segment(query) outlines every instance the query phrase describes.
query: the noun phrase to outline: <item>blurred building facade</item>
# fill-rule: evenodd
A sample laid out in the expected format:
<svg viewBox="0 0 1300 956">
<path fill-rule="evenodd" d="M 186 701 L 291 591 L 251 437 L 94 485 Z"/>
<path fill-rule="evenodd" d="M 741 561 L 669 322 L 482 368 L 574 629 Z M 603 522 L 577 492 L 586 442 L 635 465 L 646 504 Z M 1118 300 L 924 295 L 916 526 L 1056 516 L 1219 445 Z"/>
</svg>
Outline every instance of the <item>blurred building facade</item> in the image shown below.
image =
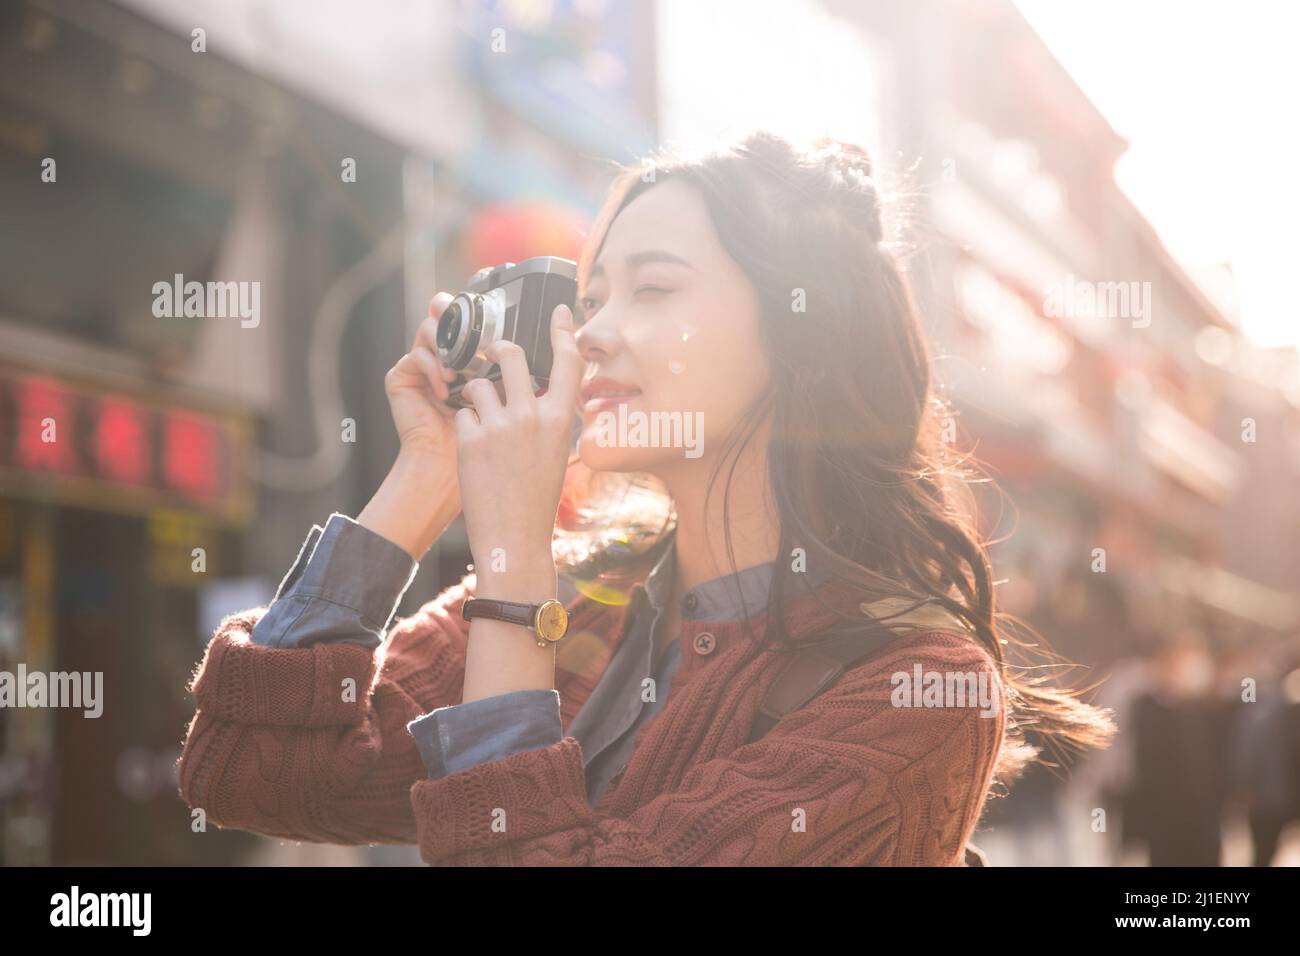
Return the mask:
<svg viewBox="0 0 1300 956">
<path fill-rule="evenodd" d="M 305 352 L 321 309 L 350 265 L 402 214 L 401 154 L 392 144 L 297 93 L 267 83 L 218 55 L 196 53 L 190 41 L 114 4 L 6 4 L 1 43 L 5 238 L 3 312 L 5 451 L 1 492 L 11 639 L 2 656 L 33 671 L 103 672 L 103 716 L 93 720 L 65 710 L 5 710 L 0 841 L 6 862 L 169 863 L 226 858 L 237 837 L 195 841 L 175 791 L 174 764 L 190 706 L 182 688 L 219 615 L 267 600 L 307 527 L 378 481 L 393 444 L 383 395 L 374 388 L 403 339 L 400 264 L 353 294 L 354 323 L 339 330 L 332 397 L 318 399 L 339 413 L 327 428 L 317 423 Z M 155 283 L 240 282 L 249 290 L 247 315 L 159 316 Z M 358 421 L 356 450 L 308 473 L 308 457 L 337 446 L 344 416 Z M 353 156 L 370 175 L 346 192 L 321 155 Z"/>
<path fill-rule="evenodd" d="M 192 705 L 182 689 L 221 615 L 268 601 L 309 528 L 336 510 L 355 515 L 378 485 L 397 450 L 381 378 L 407 347 L 435 291 L 455 288 L 480 266 L 542 254 L 576 255 L 608 173 L 607 159 L 630 159 L 654 140 L 653 43 L 649 6 L 613 10 L 598 24 L 590 4 L 556 4 L 543 22 L 518 4 L 405 4 L 387 21 L 351 4 L 323 3 L 306 19 L 288 5 L 197 3 L 184 9 L 152 0 L 90 5 L 54 0 L 6 5 L 0 16 L 0 197 L 6 216 L 0 307 L 0 669 L 104 672 L 104 716 L 48 709 L 0 710 L 0 861 L 7 863 L 162 863 L 309 860 L 292 847 L 234 832 L 193 833 L 188 809 L 177 799 L 173 766 Z M 258 284 L 258 317 L 158 317 L 153 285 L 176 282 Z M 425 561 L 398 614 L 410 612 L 463 574 L 470 555 L 455 527 Z M 329 851 L 319 862 L 414 862 L 413 852 Z M 384 54 L 364 42 L 367 27 L 381 29 Z"/>
<path fill-rule="evenodd" d="M 195 836 L 175 791 L 174 762 L 191 705 L 181 690 L 221 615 L 268 600 L 310 526 L 335 510 L 357 514 L 397 451 L 380 381 L 409 343 L 435 291 L 453 290 L 480 266 L 545 254 L 575 256 L 616 160 L 631 160 L 659 141 L 663 59 L 654 3 L 392 1 L 383 15 L 342 0 L 301 7 L 244 0 L 30 1 L 0 11 L 0 198 L 6 218 L 0 288 L 0 669 L 104 671 L 105 715 L 97 721 L 56 710 L 0 711 L 0 863 L 415 862 L 413 850 L 302 851 L 235 832 Z M 881 156 L 916 160 L 909 263 L 945 392 L 955 401 L 954 454 L 973 447 L 1006 496 L 980 501 L 994 553 L 1001 608 L 1023 616 L 1068 657 L 1103 673 L 1152 644 L 1192 629 L 1213 643 L 1294 639 L 1300 624 L 1300 393 L 1292 386 L 1294 352 L 1262 353 L 1244 343 L 1229 312 L 1188 278 L 1112 179 L 1124 145 L 1009 2 L 870 4 L 823 0 L 816 40 L 845 58 L 845 75 L 870 88 L 859 106 Z M 174 278 L 260 284 L 260 319 L 156 317 L 153 285 Z M 398 614 L 409 613 L 463 574 L 469 550 L 455 527 L 426 559 Z M 1036 784 L 1024 785 L 1017 814 L 1028 816 Z M 830 42 L 853 31 L 862 45 Z"/>
<path fill-rule="evenodd" d="M 1194 635 L 1216 656 L 1229 656 L 1242 641 L 1286 651 L 1300 635 L 1300 404 L 1294 349 L 1268 353 L 1245 342 L 1229 310 L 1217 303 L 1172 259 L 1154 231 L 1114 182 L 1113 165 L 1127 147 L 1010 3 L 929 3 L 865 7 L 829 0 L 830 7 L 876 40 L 888 106 L 883 155 L 918 159 L 913 183 L 920 197 L 912 214 L 913 278 L 932 335 L 937 379 L 956 408 L 954 455 L 971 449 L 996 481 L 1001 494 L 983 493 L 981 511 L 1000 584 L 999 608 L 1026 619 L 1066 658 L 1088 667 L 1081 680 L 1105 676 L 1172 640 Z M 1115 846 L 1089 839 L 1091 819 L 1083 810 L 1068 822 L 1057 816 L 1062 779 L 1040 773 L 990 809 L 992 825 L 1047 814 L 1050 849 L 1035 862 L 1105 862 Z M 1132 759 L 1126 740 L 1100 761 Z"/>
</svg>

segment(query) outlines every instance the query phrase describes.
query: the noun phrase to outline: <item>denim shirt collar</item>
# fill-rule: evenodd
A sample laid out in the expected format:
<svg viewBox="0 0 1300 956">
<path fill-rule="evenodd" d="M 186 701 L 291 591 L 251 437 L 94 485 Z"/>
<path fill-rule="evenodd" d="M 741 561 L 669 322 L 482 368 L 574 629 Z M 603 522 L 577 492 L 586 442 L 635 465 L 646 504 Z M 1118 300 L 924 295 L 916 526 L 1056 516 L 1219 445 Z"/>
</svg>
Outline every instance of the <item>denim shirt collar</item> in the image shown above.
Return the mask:
<svg viewBox="0 0 1300 956">
<path fill-rule="evenodd" d="M 678 601 L 681 621 L 712 622 L 720 623 L 746 621 L 765 612 L 774 571 L 777 567 L 777 561 L 771 561 L 712 579 L 685 592 Z M 644 586 L 649 603 L 655 610 L 663 609 L 671 595 L 676 571 L 675 530 L 668 533 L 671 539 L 647 577 Z M 810 569 L 802 574 L 808 586 L 815 588 L 828 577 Z"/>
<path fill-rule="evenodd" d="M 857 588 L 838 580 L 828 568 L 812 566 L 786 572 L 780 559 L 711 580 L 681 595 L 679 634 L 661 637 L 678 643 L 680 660 L 674 680 L 679 683 L 738 642 L 749 642 L 753 636 L 745 622 L 766 614 L 773 572 L 786 573 L 784 627 L 791 639 L 800 640 L 836 624 L 840 615 L 860 613 L 888 623 L 962 632 L 966 625 L 942 608 L 904 596 L 892 596 L 864 603 Z M 663 610 L 672 591 L 675 569 L 675 529 L 644 582 L 634 585 L 627 613 L 623 617 L 623 634 L 642 612 L 653 617 Z"/>
</svg>

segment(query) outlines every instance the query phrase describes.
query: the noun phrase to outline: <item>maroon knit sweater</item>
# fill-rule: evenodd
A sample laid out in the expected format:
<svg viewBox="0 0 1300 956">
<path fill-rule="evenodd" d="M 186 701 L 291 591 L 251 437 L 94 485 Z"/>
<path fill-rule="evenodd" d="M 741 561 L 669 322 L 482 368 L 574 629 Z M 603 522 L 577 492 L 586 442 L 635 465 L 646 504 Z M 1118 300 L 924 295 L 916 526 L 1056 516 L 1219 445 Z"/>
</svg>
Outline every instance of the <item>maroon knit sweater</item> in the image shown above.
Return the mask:
<svg viewBox="0 0 1300 956">
<path fill-rule="evenodd" d="M 190 686 L 197 704 L 179 763 L 180 795 L 216 824 L 294 840 L 355 845 L 418 843 L 423 860 L 432 865 L 959 865 L 984 803 L 1004 735 L 1004 691 L 993 659 L 967 634 L 955 628 L 932 627 L 899 638 L 750 744 L 749 728 L 783 657 L 769 651 L 745 663 L 749 639 L 740 623 L 681 622 L 681 661 L 663 710 L 638 730 L 631 762 L 593 807 L 587 803 L 581 745 L 567 735 L 560 742 L 430 780 L 405 724 L 437 707 L 461 702 L 468 626 L 459 611 L 476 584 L 470 575 L 407 618 L 398 620 L 379 649 L 343 643 L 280 650 L 252 644 L 249 636 L 264 607 L 227 616 L 210 644 Z M 562 723 L 566 730 L 629 628 L 632 604 L 612 608 L 581 597 L 572 602 L 570 631 L 556 652 Z M 922 672 L 986 672 L 994 688 L 997 716 L 983 716 L 977 707 L 898 707 L 891 703 L 891 674 Z M 833 624 L 833 615 L 809 594 L 787 607 L 787 626 L 794 639 L 813 637 Z M 832 606 L 863 614 L 845 586 L 829 581 L 819 592 Z"/>
</svg>

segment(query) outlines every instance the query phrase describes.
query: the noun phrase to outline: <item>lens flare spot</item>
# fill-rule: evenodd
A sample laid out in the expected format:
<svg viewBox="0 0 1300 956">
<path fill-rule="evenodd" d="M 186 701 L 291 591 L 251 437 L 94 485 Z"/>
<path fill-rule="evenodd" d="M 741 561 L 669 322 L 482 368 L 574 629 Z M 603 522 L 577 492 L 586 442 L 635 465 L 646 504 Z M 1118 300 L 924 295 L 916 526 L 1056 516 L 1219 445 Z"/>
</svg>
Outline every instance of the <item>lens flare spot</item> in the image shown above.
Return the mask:
<svg viewBox="0 0 1300 956">
<path fill-rule="evenodd" d="M 669 370 L 674 374 L 680 374 L 684 372 L 686 367 L 684 362 L 674 360 L 669 363 Z"/>
<path fill-rule="evenodd" d="M 625 590 L 597 580 L 587 579 L 575 579 L 573 583 L 580 594 L 597 603 L 609 606 L 624 606 L 630 602 L 630 594 Z"/>
</svg>

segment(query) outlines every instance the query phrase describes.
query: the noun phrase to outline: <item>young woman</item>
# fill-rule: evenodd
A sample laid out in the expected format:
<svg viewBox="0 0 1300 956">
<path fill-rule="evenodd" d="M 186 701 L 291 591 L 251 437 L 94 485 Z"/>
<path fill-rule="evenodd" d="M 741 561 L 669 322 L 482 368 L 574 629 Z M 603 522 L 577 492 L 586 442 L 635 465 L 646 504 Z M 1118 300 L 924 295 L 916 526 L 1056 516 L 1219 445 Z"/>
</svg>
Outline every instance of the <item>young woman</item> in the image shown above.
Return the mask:
<svg viewBox="0 0 1300 956">
<path fill-rule="evenodd" d="M 271 605 L 227 617 L 209 646 L 192 687 L 198 706 L 180 763 L 181 795 L 215 823 L 303 841 L 418 844 L 424 861 L 438 865 L 959 865 L 995 776 L 1009 777 L 1036 753 L 1016 729 L 1027 722 L 1052 745 L 1100 746 L 1113 729 L 1107 716 L 1060 689 L 1020 679 L 1005 659 L 987 554 L 955 499 L 957 470 L 945 463 L 927 350 L 905 281 L 883 242 L 880 201 L 865 152 L 828 139 L 804 148 L 762 132 L 701 157 L 662 155 L 618 176 L 578 266 L 580 323 L 562 306 L 552 318 L 553 369 L 546 391 L 534 396 L 519 346 L 498 342 L 488 356 L 502 367 L 504 398 L 484 379 L 465 387 L 473 408 L 447 409 L 449 372 L 436 363 L 434 328 L 450 297 L 436 296 L 412 347 L 385 380 L 402 448 L 388 478 L 356 520 L 337 514 L 312 531 Z M 792 655 L 871 624 L 891 638 L 799 701 L 767 697 Z M 475 572 L 387 629 L 418 560 L 463 510 Z M 515 622 L 460 615 L 470 598 L 535 605 L 560 596 L 571 616 L 558 645 Z M 626 421 L 660 412 L 701 426 L 686 448 L 611 433 L 603 414 L 625 404 Z M 584 428 L 573 450 L 575 405 Z"/>
</svg>

